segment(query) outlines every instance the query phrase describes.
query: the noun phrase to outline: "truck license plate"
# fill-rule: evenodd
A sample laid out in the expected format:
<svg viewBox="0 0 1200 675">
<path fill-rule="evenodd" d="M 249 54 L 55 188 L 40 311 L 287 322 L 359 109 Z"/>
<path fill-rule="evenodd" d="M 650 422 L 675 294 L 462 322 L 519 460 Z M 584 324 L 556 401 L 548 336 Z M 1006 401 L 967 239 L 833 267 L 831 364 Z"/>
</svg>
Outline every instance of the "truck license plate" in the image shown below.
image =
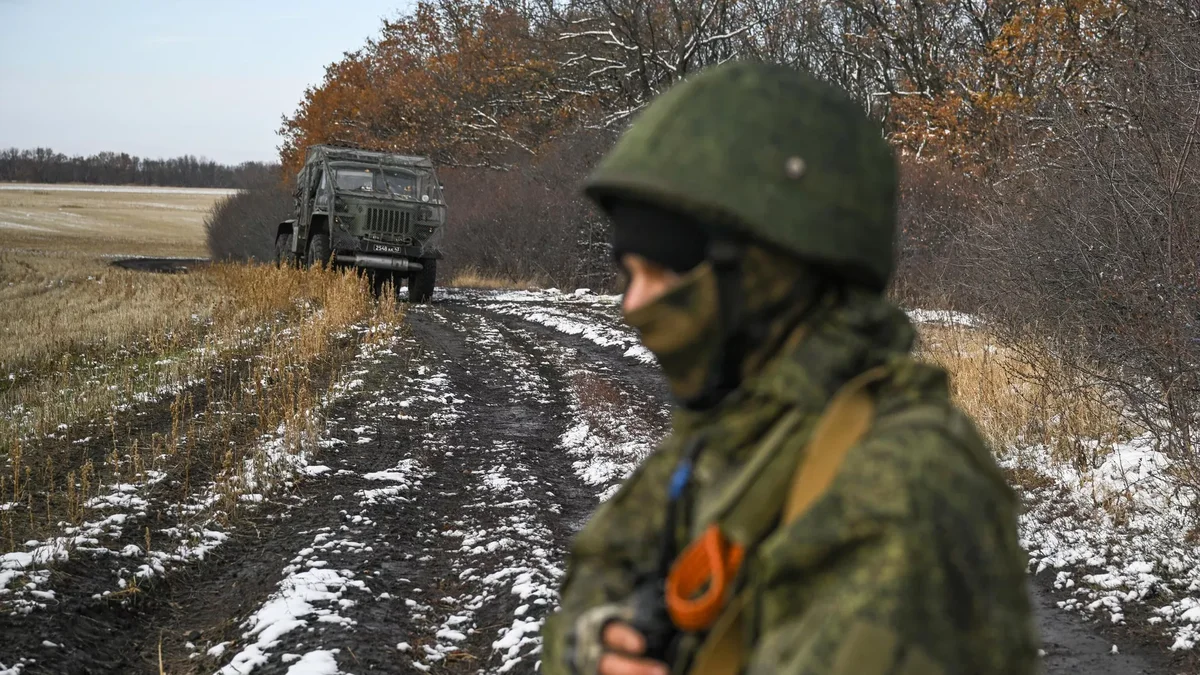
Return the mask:
<svg viewBox="0 0 1200 675">
<path fill-rule="evenodd" d="M 379 244 L 374 245 L 374 252 L 389 253 L 395 253 L 397 254 L 402 253 L 402 248 L 398 246 L 391 246 Z"/>
</svg>

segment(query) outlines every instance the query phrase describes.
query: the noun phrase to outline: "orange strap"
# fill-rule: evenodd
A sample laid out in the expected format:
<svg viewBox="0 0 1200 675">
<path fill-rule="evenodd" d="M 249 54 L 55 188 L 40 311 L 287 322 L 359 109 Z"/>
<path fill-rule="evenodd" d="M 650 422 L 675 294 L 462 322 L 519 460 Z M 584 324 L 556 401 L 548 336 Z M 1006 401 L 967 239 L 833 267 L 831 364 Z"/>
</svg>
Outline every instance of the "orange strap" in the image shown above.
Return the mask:
<svg viewBox="0 0 1200 675">
<path fill-rule="evenodd" d="M 665 596 L 668 612 L 676 626 L 686 631 L 697 632 L 706 630 L 715 622 L 725 606 L 726 593 L 736 574 L 742 561 L 744 550 L 741 545 L 727 541 L 717 525 L 713 524 L 708 527 L 700 538 L 690 544 L 675 561 L 666 580 Z"/>
</svg>

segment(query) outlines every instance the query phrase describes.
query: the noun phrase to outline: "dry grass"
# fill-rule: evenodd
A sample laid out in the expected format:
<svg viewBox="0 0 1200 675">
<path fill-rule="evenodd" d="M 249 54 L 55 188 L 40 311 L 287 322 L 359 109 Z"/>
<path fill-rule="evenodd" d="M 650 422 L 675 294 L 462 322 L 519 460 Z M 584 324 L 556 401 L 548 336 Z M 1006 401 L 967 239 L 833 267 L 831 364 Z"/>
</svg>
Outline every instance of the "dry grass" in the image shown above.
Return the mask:
<svg viewBox="0 0 1200 675">
<path fill-rule="evenodd" d="M 1003 346 L 984 329 L 926 324 L 920 327 L 919 356 L 946 369 L 951 375 L 951 389 L 959 405 L 974 418 L 985 436 L 1000 454 L 1036 444 L 1050 448 L 1055 459 L 1080 466 L 1097 466 L 1111 450 L 1113 444 L 1129 439 L 1138 432 L 1121 419 L 1121 406 L 1108 389 L 1064 367 L 1051 351 L 1032 339 L 1020 345 Z"/>
<path fill-rule="evenodd" d="M 219 302 L 212 275 L 165 275 L 130 271 L 112 267 L 104 261 L 79 253 L 38 251 L 23 253 L 0 250 L 0 376 L 35 368 L 66 353 L 83 353 L 94 350 L 107 351 L 135 342 L 139 337 L 172 333 L 188 329 L 192 324 L 210 319 Z"/>
<path fill-rule="evenodd" d="M 226 516 L 236 513 L 239 496 L 249 491 L 264 492 L 282 479 L 283 465 L 262 452 L 255 439 L 276 436 L 275 451 L 285 456 L 311 448 L 318 435 L 320 399 L 361 343 L 392 332 L 401 319 L 400 306 L 391 298 L 375 303 L 363 278 L 351 273 L 237 265 L 220 265 L 176 278 L 178 285 L 131 287 L 127 303 L 140 308 L 203 300 L 186 309 L 196 313 L 171 326 L 142 318 L 151 331 L 118 343 L 107 340 L 113 329 L 103 321 L 92 324 L 98 330 L 89 343 L 82 332 L 55 356 L 37 361 L 37 369 L 23 369 L 0 393 L 0 456 L 7 460 L 0 482 L 0 504 L 17 505 L 0 512 L 1 550 L 53 529 L 54 522 L 79 522 L 86 517 L 85 505 L 107 485 L 145 482 L 148 470 L 171 476 L 181 504 L 192 498 L 199 485 L 215 484 L 221 497 L 217 505 Z M 137 300 L 138 291 L 152 296 L 144 302 Z"/>
<path fill-rule="evenodd" d="M 203 217 L 221 195 L 221 191 L 145 189 L 137 192 L 106 192 L 101 188 L 82 186 L 0 186 L 0 377 L 58 359 L 60 355 L 127 344 L 141 336 L 163 335 L 185 329 L 191 322 L 207 320 L 215 307 L 214 290 L 208 278 L 148 274 L 111 268 L 102 255 L 204 256 Z"/>
<path fill-rule="evenodd" d="M 278 459 L 311 448 L 319 431 L 321 402 L 341 368 L 364 344 L 392 335 L 403 314 L 392 297 L 374 302 L 364 279 L 352 273 L 219 264 L 179 276 L 136 272 L 110 267 L 98 254 L 203 255 L 203 213 L 216 197 L 210 194 L 0 191 L 0 223 L 5 247 L 0 249 L 0 551 L 17 549 L 24 540 L 50 535 L 65 523 L 79 524 L 89 517 L 90 502 L 117 483 L 147 484 L 147 476 L 167 476 L 156 485 L 187 514 L 200 490 L 215 490 L 220 499 L 203 503 L 228 518 L 236 515 L 241 494 L 264 491 L 282 478 L 288 464 Z"/>
<path fill-rule="evenodd" d="M 462 288 L 496 290 L 533 290 L 544 286 L 540 280 L 532 278 L 514 279 L 499 275 L 486 273 L 476 267 L 467 267 L 457 272 L 447 285 L 451 287 Z"/>
<path fill-rule="evenodd" d="M 620 415 L 622 411 L 628 411 L 630 407 L 626 402 L 620 391 L 612 382 L 593 372 L 586 370 L 579 370 L 571 373 L 571 387 L 578 400 L 580 414 L 586 419 L 592 429 L 599 435 L 611 438 L 611 422 L 614 414 Z"/>
<path fill-rule="evenodd" d="M 203 257 L 207 255 L 203 230 L 203 220 L 215 202 L 228 191 L 164 189 L 145 188 L 140 191 L 110 192 L 96 186 L 23 186 L 19 190 L 10 185 L 0 185 L 0 234 L 3 238 L 1 249 L 69 251 L 91 254 Z"/>
<path fill-rule="evenodd" d="M 13 342 L 0 350 L 0 368 L 7 374 L 0 388 L 0 410 L 21 410 L 32 425 L 13 422 L 9 438 L 72 423 L 129 396 L 189 382 L 229 354 L 253 349 L 267 363 L 307 364 L 328 353 L 333 336 L 372 316 L 390 321 L 400 314 L 394 300 L 375 305 L 361 278 L 351 273 L 237 265 L 217 265 L 185 275 L 159 275 L 111 270 L 119 282 L 106 275 L 93 286 L 98 309 L 73 324 L 61 308 L 74 304 L 64 295 L 62 305 L 46 305 L 50 315 L 24 315 L 8 311 L 21 304 L 3 306 Z M 5 441 L 4 423 L 0 420 L 0 442 Z M 32 332 L 22 335 L 19 326 L 32 326 Z"/>
</svg>

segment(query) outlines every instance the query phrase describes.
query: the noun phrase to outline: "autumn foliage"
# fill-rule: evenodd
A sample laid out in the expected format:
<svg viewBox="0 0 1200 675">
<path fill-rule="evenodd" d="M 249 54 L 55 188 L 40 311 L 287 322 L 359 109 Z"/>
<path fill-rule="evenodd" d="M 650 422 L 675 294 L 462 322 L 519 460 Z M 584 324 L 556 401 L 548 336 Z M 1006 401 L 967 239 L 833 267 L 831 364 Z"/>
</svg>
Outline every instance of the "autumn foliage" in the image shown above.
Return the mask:
<svg viewBox="0 0 1200 675">
<path fill-rule="evenodd" d="M 546 171 L 571 144 L 588 144 L 587 158 L 596 138 L 612 138 L 648 100 L 691 72 L 734 58 L 758 59 L 801 67 L 845 89 L 884 125 L 906 166 L 903 269 L 912 271 L 909 288 L 928 287 L 951 272 L 929 266 L 946 262 L 952 241 L 969 230 L 967 205 L 1023 166 L 1062 158 L 1070 145 L 1059 124 L 1064 115 L 1087 115 L 1090 124 L 1124 124 L 1128 116 L 1128 94 L 1112 86 L 1122 66 L 1157 53 L 1155 28 L 1165 23 L 1194 29 L 1199 10 L 1192 0 L 570 0 L 420 0 L 409 12 L 383 23 L 378 35 L 328 68 L 323 82 L 307 90 L 299 108 L 283 122 L 282 161 L 289 175 L 298 169 L 309 144 L 329 143 L 428 155 L 456 172 L 448 196 L 454 210 L 447 245 L 476 265 L 503 264 L 505 273 L 539 275 L 557 284 L 597 283 L 595 271 L 605 260 L 559 259 L 541 271 L 517 254 L 471 249 L 482 240 L 540 243 L 524 252 L 546 252 L 545 233 L 554 232 L 556 256 L 597 255 L 595 226 L 577 195 L 578 182 L 589 168 L 577 162 L 558 176 Z M 570 215 L 574 222 L 539 222 L 556 214 Z M 523 233 L 497 232 L 515 226 Z M 590 270 L 584 277 L 566 270 Z"/>
<path fill-rule="evenodd" d="M 528 20 L 514 10 L 473 0 L 448 0 L 435 4 L 421 1 L 410 15 L 384 23 L 381 33 L 362 49 L 329 66 L 323 84 L 308 90 L 298 112 L 284 122 L 282 158 L 286 168 L 294 170 L 303 164 L 303 149 L 314 143 L 334 143 L 388 151 L 429 155 L 443 164 L 471 164 L 516 149 L 532 156 L 547 136 L 572 121 L 571 93 L 554 88 L 555 68 Z"/>
<path fill-rule="evenodd" d="M 983 170 L 1007 159 L 1019 138 L 1036 129 L 1052 142 L 1051 108 L 1063 104 L 1082 107 L 1111 105 L 1099 95 L 1112 67 L 1147 52 L 1146 22 L 1167 12 L 1188 19 L 1189 5 L 1162 0 L 591 0 L 518 4 L 501 0 L 422 0 L 406 16 L 384 23 L 378 36 L 328 69 L 323 83 L 308 90 L 298 111 L 283 123 L 283 160 L 289 169 L 298 168 L 301 150 L 311 143 L 330 142 L 429 154 L 455 165 L 484 165 L 513 150 L 535 157 L 550 139 L 579 126 L 620 126 L 653 96 L 693 71 L 733 58 L 761 59 L 800 66 L 846 89 L 886 124 L 895 143 L 919 158 L 945 158 Z"/>
<path fill-rule="evenodd" d="M 1138 48 L 1128 27 L 1131 10 L 1123 0 L 1058 0 L 1053 2 L 969 3 L 931 2 L 929 6 L 939 10 L 947 6 L 959 11 L 933 13 L 943 19 L 930 25 L 912 26 L 912 14 L 896 3 L 872 30 L 893 24 L 913 36 L 902 44 L 923 45 L 906 56 L 896 88 L 889 92 L 891 126 L 894 140 L 914 154 L 963 160 L 978 168 L 991 166 L 1008 158 L 1016 137 L 1037 129 L 1045 140 L 1054 136 L 1048 109 L 1057 102 L 1080 106 L 1095 105 L 1108 68 L 1122 59 L 1134 56 Z"/>
</svg>

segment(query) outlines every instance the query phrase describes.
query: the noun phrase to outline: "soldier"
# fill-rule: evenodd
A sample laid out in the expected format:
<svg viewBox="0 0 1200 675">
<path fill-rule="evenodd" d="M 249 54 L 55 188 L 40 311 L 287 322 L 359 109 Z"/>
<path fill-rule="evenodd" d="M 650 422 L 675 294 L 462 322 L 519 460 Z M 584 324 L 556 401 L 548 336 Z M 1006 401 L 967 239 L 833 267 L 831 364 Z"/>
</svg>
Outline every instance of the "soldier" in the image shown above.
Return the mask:
<svg viewBox="0 0 1200 675">
<path fill-rule="evenodd" d="M 622 310 L 659 362 L 677 402 L 671 433 L 575 537 L 557 610 L 545 623 L 542 669 L 549 674 L 626 675 L 769 673 L 858 675 L 1023 674 L 1035 669 L 1037 641 L 1031 619 L 1025 561 L 1015 533 L 1017 502 L 971 422 L 950 402 L 945 371 L 912 360 L 913 329 L 904 314 L 882 296 L 893 270 L 896 162 L 880 131 L 845 94 L 789 68 L 735 62 L 699 73 L 661 96 L 644 111 L 591 176 L 585 191 L 613 220 L 615 253 L 628 279 Z"/>
</svg>

